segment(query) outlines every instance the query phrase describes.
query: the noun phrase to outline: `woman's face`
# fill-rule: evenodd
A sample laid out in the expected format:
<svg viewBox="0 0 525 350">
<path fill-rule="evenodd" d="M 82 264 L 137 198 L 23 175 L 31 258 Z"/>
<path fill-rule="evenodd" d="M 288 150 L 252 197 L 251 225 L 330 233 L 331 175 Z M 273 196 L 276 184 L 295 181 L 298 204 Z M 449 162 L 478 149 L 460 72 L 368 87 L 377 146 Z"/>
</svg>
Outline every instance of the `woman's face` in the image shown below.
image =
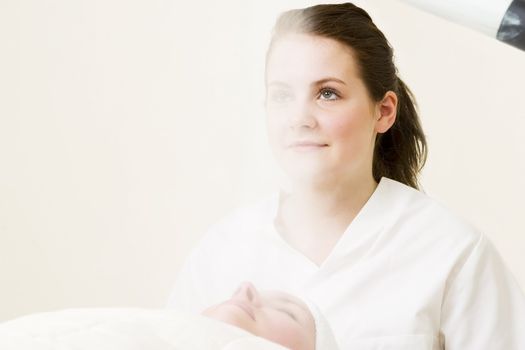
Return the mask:
<svg viewBox="0 0 525 350">
<path fill-rule="evenodd" d="M 201 314 L 241 328 L 253 334 L 264 338 L 294 350 L 315 350 L 315 322 L 306 305 L 299 299 L 289 294 L 277 291 L 258 292 L 250 282 L 243 282 L 230 299 L 207 309 Z"/>
<path fill-rule="evenodd" d="M 289 34 L 276 40 L 268 58 L 266 70 L 266 107 L 268 132 L 270 144 L 278 162 L 292 179 L 310 182 L 343 181 L 356 179 L 363 176 L 372 176 L 372 160 L 377 127 L 376 123 L 379 116 L 377 104 L 372 101 L 363 82 L 359 77 L 356 62 L 350 49 L 336 40 L 305 34 Z"/>
</svg>

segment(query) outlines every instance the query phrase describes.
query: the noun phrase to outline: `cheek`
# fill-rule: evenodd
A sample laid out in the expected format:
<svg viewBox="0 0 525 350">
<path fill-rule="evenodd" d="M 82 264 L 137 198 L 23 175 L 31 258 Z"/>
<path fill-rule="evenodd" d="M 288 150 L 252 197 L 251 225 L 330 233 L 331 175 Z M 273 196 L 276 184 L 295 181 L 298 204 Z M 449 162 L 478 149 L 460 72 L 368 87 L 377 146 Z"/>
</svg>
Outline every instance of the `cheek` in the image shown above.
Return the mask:
<svg viewBox="0 0 525 350">
<path fill-rule="evenodd" d="M 267 111 L 266 114 L 266 125 L 269 136 L 275 136 L 279 135 L 283 133 L 285 129 L 285 116 L 283 112 Z"/>
<path fill-rule="evenodd" d="M 348 112 L 326 118 L 323 117 L 322 126 L 324 133 L 334 140 L 342 140 L 349 141 L 358 137 L 363 134 L 368 134 L 371 127 L 371 121 L 370 116 L 360 111 L 348 111 Z"/>
<path fill-rule="evenodd" d="M 254 328 L 253 321 L 242 311 L 235 307 L 227 306 L 222 306 L 218 307 L 214 306 L 203 311 L 202 315 L 223 322 L 243 329 L 249 332 L 253 332 Z"/>
<path fill-rule="evenodd" d="M 279 158 L 283 150 L 284 145 L 285 147 L 286 137 L 286 133 L 287 129 L 285 124 L 283 123 L 283 119 L 275 115 L 268 115 L 266 121 L 266 126 L 267 132 L 268 142 L 275 155 Z"/>
</svg>

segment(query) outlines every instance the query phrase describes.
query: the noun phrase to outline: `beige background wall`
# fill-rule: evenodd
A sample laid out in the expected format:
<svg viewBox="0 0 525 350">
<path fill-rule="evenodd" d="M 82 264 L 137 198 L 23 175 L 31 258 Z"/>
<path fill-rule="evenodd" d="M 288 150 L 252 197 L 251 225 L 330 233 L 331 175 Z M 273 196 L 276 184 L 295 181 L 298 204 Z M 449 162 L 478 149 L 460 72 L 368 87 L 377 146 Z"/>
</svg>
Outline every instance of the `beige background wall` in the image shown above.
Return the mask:
<svg viewBox="0 0 525 350">
<path fill-rule="evenodd" d="M 263 59 L 273 21 L 280 10 L 312 4 L 304 1 L 134 1 L 0 0 L 0 321 L 28 313 L 76 306 L 163 306 L 182 261 L 205 228 L 234 207 L 270 192 L 277 186 L 275 167 L 265 141 L 263 98 Z M 485 36 L 394 1 L 356 1 L 369 12 L 395 48 L 400 74 L 417 95 L 431 151 L 423 179 L 424 190 L 475 224 L 492 238 L 521 285 L 525 287 L 525 232 L 522 225 L 525 191 L 525 142 L 521 136 L 525 127 L 523 95 L 525 53 Z"/>
</svg>

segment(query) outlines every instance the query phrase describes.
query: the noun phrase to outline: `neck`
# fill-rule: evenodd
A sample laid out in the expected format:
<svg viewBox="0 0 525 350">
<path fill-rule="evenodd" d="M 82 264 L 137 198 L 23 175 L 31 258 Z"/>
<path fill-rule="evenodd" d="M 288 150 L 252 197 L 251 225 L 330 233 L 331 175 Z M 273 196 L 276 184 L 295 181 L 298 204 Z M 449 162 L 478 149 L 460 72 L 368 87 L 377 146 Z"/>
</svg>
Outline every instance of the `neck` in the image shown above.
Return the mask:
<svg viewBox="0 0 525 350">
<path fill-rule="evenodd" d="M 289 193 L 281 192 L 279 213 L 277 219 L 281 225 L 290 230 L 307 234 L 316 235 L 320 232 L 327 232 L 333 235 L 342 234 L 347 227 L 365 204 L 376 189 L 377 184 L 371 175 L 357 179 L 348 179 L 327 185 L 311 185 L 303 184 L 294 186 Z"/>
</svg>

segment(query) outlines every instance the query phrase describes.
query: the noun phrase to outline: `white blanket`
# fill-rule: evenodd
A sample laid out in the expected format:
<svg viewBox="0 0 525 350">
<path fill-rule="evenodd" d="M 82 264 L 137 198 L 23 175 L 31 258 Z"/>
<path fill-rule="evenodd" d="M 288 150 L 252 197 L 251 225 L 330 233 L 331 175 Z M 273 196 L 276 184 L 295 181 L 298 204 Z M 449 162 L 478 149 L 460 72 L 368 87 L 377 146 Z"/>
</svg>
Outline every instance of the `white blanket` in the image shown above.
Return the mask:
<svg viewBox="0 0 525 350">
<path fill-rule="evenodd" d="M 198 315 L 183 313 L 171 310 L 159 310 L 132 308 L 93 308 L 89 309 L 71 309 L 60 311 L 33 314 L 0 324 L 0 349 L 5 350 L 135 350 L 245 350 L 286 350 L 284 347 L 251 334 L 239 328 Z"/>
</svg>

